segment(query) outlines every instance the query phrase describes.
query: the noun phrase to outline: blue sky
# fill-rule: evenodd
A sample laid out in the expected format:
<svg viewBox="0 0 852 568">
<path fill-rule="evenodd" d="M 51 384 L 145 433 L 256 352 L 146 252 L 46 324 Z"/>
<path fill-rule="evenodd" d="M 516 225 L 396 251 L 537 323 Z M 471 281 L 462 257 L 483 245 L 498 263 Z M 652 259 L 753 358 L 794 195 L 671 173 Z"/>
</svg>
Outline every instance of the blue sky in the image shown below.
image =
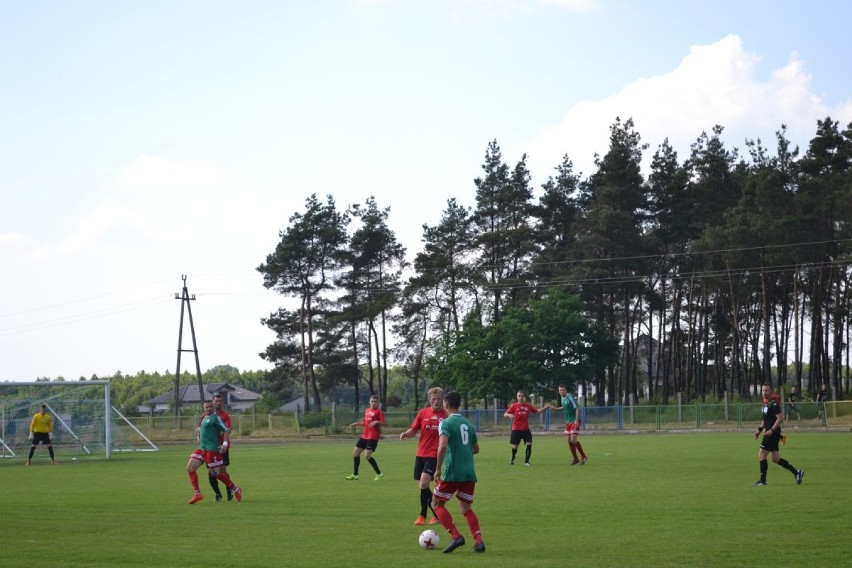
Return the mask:
<svg viewBox="0 0 852 568">
<path fill-rule="evenodd" d="M 488 142 L 496 138 L 510 167 L 525 153 L 537 188 L 567 153 L 584 177 L 593 171 L 594 154 L 607 151 L 608 129 L 616 117 L 632 117 L 651 153 L 667 136 L 683 158 L 699 134 L 721 123 L 726 144 L 743 149 L 745 138 L 760 138 L 774 150 L 774 132 L 784 123 L 793 142 L 805 148 L 821 117 L 852 123 L 852 47 L 847 28 L 852 10 L 846 3 L 773 1 L 457 0 L 341 0 L 225 2 L 105 1 L 7 3 L 0 7 L 0 259 L 0 382 L 158 371 L 175 371 L 182 276 L 187 273 L 202 370 L 224 363 L 246 370 L 268 368 L 258 355 L 274 338 L 258 321 L 283 302 L 263 289 L 256 268 L 275 247 L 279 232 L 311 193 L 332 194 L 342 208 L 374 195 L 412 257 L 419 250 L 422 224 L 436 225 L 449 197 L 474 206 L 474 186 Z M 184 358 L 182 368 L 193 369 L 192 358 Z"/>
</svg>

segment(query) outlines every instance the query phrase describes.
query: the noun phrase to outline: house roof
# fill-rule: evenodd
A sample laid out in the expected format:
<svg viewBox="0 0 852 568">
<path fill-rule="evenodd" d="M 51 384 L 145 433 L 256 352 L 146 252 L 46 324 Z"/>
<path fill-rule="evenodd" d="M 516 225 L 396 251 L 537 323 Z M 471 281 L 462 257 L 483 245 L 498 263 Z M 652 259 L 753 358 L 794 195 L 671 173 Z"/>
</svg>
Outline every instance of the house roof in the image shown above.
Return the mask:
<svg viewBox="0 0 852 568">
<path fill-rule="evenodd" d="M 214 394 L 221 393 L 228 391 L 228 399 L 231 403 L 238 402 L 254 402 L 261 398 L 260 394 L 241 387 L 227 383 L 212 383 L 202 385 L 204 390 L 204 396 L 205 400 L 211 399 Z M 200 403 L 199 389 L 197 384 L 188 384 L 180 387 L 180 397 L 182 403 Z M 148 401 L 148 405 L 167 404 L 173 402 L 174 390 L 160 395 Z"/>
<path fill-rule="evenodd" d="M 300 396 L 285 403 L 276 409 L 276 412 L 283 412 L 288 413 L 298 411 L 304 411 L 306 405 L 304 396 Z M 321 402 L 323 407 L 330 408 L 332 404 L 331 400 L 322 399 Z M 314 408 L 314 403 L 312 399 L 311 404 L 312 408 Z"/>
</svg>

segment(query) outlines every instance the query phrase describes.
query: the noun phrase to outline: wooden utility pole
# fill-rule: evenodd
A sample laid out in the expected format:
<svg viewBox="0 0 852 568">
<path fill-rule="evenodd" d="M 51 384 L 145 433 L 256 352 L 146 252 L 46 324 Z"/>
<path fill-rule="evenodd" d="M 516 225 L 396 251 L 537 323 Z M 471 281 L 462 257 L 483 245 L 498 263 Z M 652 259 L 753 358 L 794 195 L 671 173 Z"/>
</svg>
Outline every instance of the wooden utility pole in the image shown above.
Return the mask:
<svg viewBox="0 0 852 568">
<path fill-rule="evenodd" d="M 183 286 L 181 294 L 175 293 L 175 299 L 181 300 L 181 312 L 178 343 L 173 412 L 176 422 L 180 416 L 181 401 L 180 390 L 181 358 L 183 352 L 190 352 L 194 353 L 200 401 L 202 408 L 205 399 L 200 368 L 199 358 L 190 301 L 194 301 L 196 298 L 194 294 L 190 295 L 186 284 L 187 276 L 182 274 Z M 184 324 L 184 313 L 188 313 L 188 317 L 192 341 L 192 349 L 183 349 L 182 345 Z"/>
</svg>

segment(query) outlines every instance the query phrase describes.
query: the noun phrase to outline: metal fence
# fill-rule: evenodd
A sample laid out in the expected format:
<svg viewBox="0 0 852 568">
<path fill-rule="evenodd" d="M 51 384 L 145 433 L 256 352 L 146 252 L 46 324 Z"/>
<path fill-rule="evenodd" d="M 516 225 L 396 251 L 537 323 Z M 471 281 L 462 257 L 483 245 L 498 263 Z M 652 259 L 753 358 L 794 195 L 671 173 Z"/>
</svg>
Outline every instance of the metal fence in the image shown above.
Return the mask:
<svg viewBox="0 0 852 568">
<path fill-rule="evenodd" d="M 763 405 L 758 403 L 740 403 L 718 404 L 696 403 L 676 405 L 584 406 L 579 408 L 583 431 L 652 431 L 705 429 L 710 430 L 751 429 L 761 421 Z M 852 401 L 826 402 L 824 406 L 814 403 L 797 403 L 795 409 L 785 409 L 786 429 L 794 426 L 810 428 L 852 428 Z M 510 419 L 502 417 L 506 409 L 465 411 L 467 416 L 479 431 L 510 431 Z M 531 417 L 530 426 L 534 432 L 562 432 L 564 428 L 560 411 L 547 411 Z"/>
<path fill-rule="evenodd" d="M 705 429 L 710 430 L 752 429 L 761 421 L 762 403 L 738 403 L 718 404 L 696 403 L 676 405 L 580 406 L 582 431 L 594 432 L 666 431 Z M 246 441 L 317 437 L 356 436 L 359 430 L 349 429 L 349 424 L 362 421 L 363 411 L 335 408 L 318 413 L 256 414 L 232 414 L 233 438 Z M 852 401 L 826 402 L 823 409 L 818 403 L 803 402 L 797 403 L 798 411 L 785 409 L 787 422 L 784 427 L 852 429 Z M 157 442 L 182 442 L 193 440 L 200 416 L 186 415 L 178 418 L 170 416 L 147 416 L 128 419 L 146 436 Z M 486 409 L 472 409 L 462 411 L 478 431 L 487 434 L 509 433 L 511 421 L 503 416 L 505 409 L 493 407 Z M 564 429 L 561 412 L 550 410 L 531 416 L 530 427 L 534 433 L 561 433 Z M 384 431 L 389 435 L 395 435 L 408 428 L 416 415 L 416 411 L 392 411 L 385 412 L 387 424 Z"/>
</svg>

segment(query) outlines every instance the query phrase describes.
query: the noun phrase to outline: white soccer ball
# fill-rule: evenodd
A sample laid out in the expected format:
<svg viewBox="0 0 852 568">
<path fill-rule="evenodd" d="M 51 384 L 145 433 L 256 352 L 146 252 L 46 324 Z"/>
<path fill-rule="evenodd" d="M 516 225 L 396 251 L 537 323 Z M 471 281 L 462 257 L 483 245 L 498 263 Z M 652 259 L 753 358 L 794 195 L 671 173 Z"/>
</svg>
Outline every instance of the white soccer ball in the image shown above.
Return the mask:
<svg viewBox="0 0 852 568">
<path fill-rule="evenodd" d="M 424 549 L 435 549 L 439 545 L 440 541 L 440 537 L 435 531 L 431 530 L 425 530 L 420 534 L 419 538 L 419 542 L 420 546 Z"/>
</svg>

